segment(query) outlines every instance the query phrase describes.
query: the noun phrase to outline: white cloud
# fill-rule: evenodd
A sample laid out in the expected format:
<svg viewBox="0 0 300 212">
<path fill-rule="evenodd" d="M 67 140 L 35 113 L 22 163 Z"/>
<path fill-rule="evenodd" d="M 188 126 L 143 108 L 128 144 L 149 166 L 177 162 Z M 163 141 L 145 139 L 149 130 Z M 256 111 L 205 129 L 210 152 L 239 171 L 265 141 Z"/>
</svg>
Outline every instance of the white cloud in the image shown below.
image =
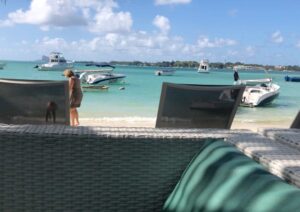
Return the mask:
<svg viewBox="0 0 300 212">
<path fill-rule="evenodd" d="M 171 27 L 170 28 L 170 23 L 168 18 L 164 17 L 165 16 L 156 15 L 156 16 L 153 21 L 153 24 L 157 27 L 159 28 L 162 33 L 167 34 L 169 31 Z"/>
<path fill-rule="evenodd" d="M 45 37 L 41 40 L 36 40 L 35 42 L 35 46 L 42 49 L 46 49 L 50 52 L 51 51 L 59 51 L 68 49 L 69 45 L 67 41 L 64 40 L 66 39 L 60 38 L 53 38 Z"/>
<path fill-rule="evenodd" d="M 14 23 L 12 21 L 8 20 L 0 20 L 0 27 L 9 27 L 14 25 Z"/>
<path fill-rule="evenodd" d="M 8 14 L 8 18 L 14 23 L 19 24 L 31 24 L 40 25 L 61 26 L 82 25 L 86 25 L 86 21 L 82 15 L 78 15 L 79 11 L 77 7 L 73 4 L 71 0 L 32 0 L 30 6 L 28 10 L 24 11 L 20 9 L 14 12 Z"/>
<path fill-rule="evenodd" d="M 155 4 L 158 5 L 163 5 L 178 4 L 187 4 L 191 2 L 193 0 L 155 0 Z"/>
<path fill-rule="evenodd" d="M 236 17 L 238 13 L 238 10 L 236 9 L 231 9 L 233 10 L 228 11 L 228 15 L 231 17 Z"/>
<path fill-rule="evenodd" d="M 197 42 L 197 46 L 200 48 L 214 48 L 228 46 L 233 46 L 237 44 L 237 41 L 231 39 L 217 38 L 216 38 L 212 40 L 205 36 L 203 36 L 199 38 Z"/>
<path fill-rule="evenodd" d="M 88 26 L 88 29 L 92 32 L 100 33 L 107 32 L 130 31 L 133 21 L 129 12 L 115 12 L 114 9 L 118 8 L 118 4 L 113 0 L 32 0 L 28 9 L 27 10 L 19 9 L 13 12 L 9 13 L 6 20 L 0 20 L 0 26 L 10 26 L 14 24 L 27 24 L 38 25 L 42 31 L 48 30 L 52 27 L 83 26 Z"/>
<path fill-rule="evenodd" d="M 233 49 L 227 50 L 220 47 L 234 46 L 237 42 L 235 40 L 221 38 L 211 39 L 207 38 L 203 40 L 199 39 L 197 42 L 190 44 L 186 43 L 182 37 L 174 36 L 157 32 L 150 33 L 143 31 L 137 31 L 135 32 L 125 33 L 121 34 L 117 33 L 110 33 L 102 34 L 88 40 L 78 40 L 68 41 L 65 39 L 57 37 L 52 38 L 46 37 L 36 41 L 35 43 L 29 42 L 27 43 L 28 49 L 31 49 L 32 53 L 31 55 L 38 58 L 42 55 L 48 54 L 49 52 L 56 51 L 62 52 L 66 55 L 67 59 L 84 60 L 110 61 L 111 60 L 138 60 L 146 61 L 177 60 L 189 60 L 193 59 L 198 60 L 203 55 L 210 58 L 216 58 L 216 61 L 224 55 L 231 55 L 236 57 L 239 54 Z M 215 51 L 214 47 L 219 49 Z M 205 47 L 210 48 L 209 51 Z"/>
<path fill-rule="evenodd" d="M 247 56 L 251 56 L 251 57 L 255 55 L 255 51 L 256 51 L 254 47 L 252 46 L 247 46 L 245 50 L 247 51 L 245 52 L 249 55 Z"/>
<path fill-rule="evenodd" d="M 228 50 L 227 54 L 228 52 L 228 55 L 234 56 L 238 55 L 239 52 L 235 50 Z"/>
<path fill-rule="evenodd" d="M 296 47 L 299 48 L 300 48 L 300 40 L 296 43 Z"/>
<path fill-rule="evenodd" d="M 277 31 L 273 33 L 271 37 L 271 41 L 275 43 L 282 43 L 283 41 L 283 36 L 282 36 L 280 31 Z"/>
<path fill-rule="evenodd" d="M 132 29 L 131 28 L 133 22 L 131 16 L 132 15 L 128 12 L 122 12 L 114 13 L 112 9 L 113 8 L 106 8 L 108 7 L 98 10 L 97 14 L 95 15 L 94 20 L 91 24 L 90 22 L 89 28 L 91 32 L 101 33 L 110 32 L 128 32 Z"/>
</svg>

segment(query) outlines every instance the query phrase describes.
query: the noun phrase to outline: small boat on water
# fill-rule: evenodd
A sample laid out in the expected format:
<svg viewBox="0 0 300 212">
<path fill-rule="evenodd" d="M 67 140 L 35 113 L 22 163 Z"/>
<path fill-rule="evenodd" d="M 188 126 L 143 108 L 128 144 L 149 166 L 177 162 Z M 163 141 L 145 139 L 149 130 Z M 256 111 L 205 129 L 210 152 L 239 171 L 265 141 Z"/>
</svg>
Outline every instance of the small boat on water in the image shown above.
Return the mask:
<svg viewBox="0 0 300 212">
<path fill-rule="evenodd" d="M 176 70 L 168 69 L 164 69 L 160 70 L 156 70 L 155 72 L 155 75 L 160 76 L 170 76 L 174 75 L 175 71 Z"/>
<path fill-rule="evenodd" d="M 3 69 L 6 65 L 6 63 L 2 62 L 0 62 L 0 69 Z"/>
<path fill-rule="evenodd" d="M 102 88 L 101 86 L 109 84 L 121 82 L 126 76 L 123 74 L 114 74 L 113 71 L 115 67 L 107 63 L 89 63 L 85 66 L 90 66 L 94 68 L 89 69 L 79 70 L 75 70 L 75 72 L 76 76 L 80 79 L 82 84 L 83 84 L 82 87 L 87 87 L 91 89 L 92 85 L 93 86 L 97 89 Z"/>
<path fill-rule="evenodd" d="M 82 86 L 83 91 L 100 91 L 98 90 L 103 91 L 107 91 L 109 88 L 109 86 L 103 85 L 99 85 L 95 86 L 91 85 L 84 85 L 86 86 Z"/>
<path fill-rule="evenodd" d="M 68 61 L 66 60 L 62 54 L 62 53 L 57 52 L 53 52 L 49 54 L 49 59 L 48 63 L 43 64 L 36 67 L 41 71 L 62 71 L 68 68 L 73 68 L 74 62 Z"/>
<path fill-rule="evenodd" d="M 88 70 L 84 70 L 85 72 L 89 71 L 104 72 L 112 72 L 115 68 L 116 67 L 109 64 L 110 63 L 102 62 L 100 63 L 94 62 L 90 63 L 85 64 L 85 66 L 94 67 L 96 68 L 94 69 Z"/>
<path fill-rule="evenodd" d="M 265 78 L 267 79 L 246 80 L 240 81 L 239 85 L 240 84 L 246 85 L 246 86 L 241 102 L 241 106 L 255 107 L 264 106 L 271 103 L 274 99 L 278 97 L 280 88 L 280 86 L 272 82 L 273 81 L 269 78 Z"/>
<path fill-rule="evenodd" d="M 300 77 L 291 77 L 287 75 L 286 77 L 285 75 L 285 81 L 290 82 L 300 82 Z"/>
<path fill-rule="evenodd" d="M 209 73 L 209 60 L 205 59 L 203 60 L 201 60 L 199 64 L 198 71 L 196 72 L 201 73 Z"/>
<path fill-rule="evenodd" d="M 95 73 L 91 74 L 85 74 L 80 76 L 79 78 L 83 84 L 96 85 L 104 85 L 108 84 L 121 82 L 126 76 L 123 74 L 102 73 L 101 73 Z"/>
</svg>

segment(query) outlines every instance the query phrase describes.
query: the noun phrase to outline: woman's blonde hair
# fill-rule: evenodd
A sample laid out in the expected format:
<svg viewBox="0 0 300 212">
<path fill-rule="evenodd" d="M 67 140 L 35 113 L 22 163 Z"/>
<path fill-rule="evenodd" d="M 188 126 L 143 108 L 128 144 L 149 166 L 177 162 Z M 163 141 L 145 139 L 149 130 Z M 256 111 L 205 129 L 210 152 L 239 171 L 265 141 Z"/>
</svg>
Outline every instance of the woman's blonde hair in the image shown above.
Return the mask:
<svg viewBox="0 0 300 212">
<path fill-rule="evenodd" d="M 64 76 L 69 77 L 70 77 L 74 76 L 74 72 L 70 69 L 66 69 L 64 72 Z"/>
</svg>

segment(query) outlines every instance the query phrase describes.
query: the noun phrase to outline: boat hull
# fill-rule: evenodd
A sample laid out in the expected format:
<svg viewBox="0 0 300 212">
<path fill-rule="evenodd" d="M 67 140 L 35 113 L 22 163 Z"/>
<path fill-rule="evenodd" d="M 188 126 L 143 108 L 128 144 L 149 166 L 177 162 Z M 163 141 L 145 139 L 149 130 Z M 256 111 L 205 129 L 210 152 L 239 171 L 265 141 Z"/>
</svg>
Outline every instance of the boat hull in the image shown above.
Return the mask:
<svg viewBox="0 0 300 212">
<path fill-rule="evenodd" d="M 86 76 L 84 72 L 79 78 L 83 84 L 92 85 L 105 85 L 109 84 L 118 83 L 122 81 L 126 76 L 122 74 L 87 74 Z"/>
<path fill-rule="evenodd" d="M 285 81 L 290 82 L 300 82 L 300 77 L 293 77 L 285 76 Z"/>
<path fill-rule="evenodd" d="M 273 102 L 273 100 L 277 98 L 279 95 L 279 91 L 280 87 L 278 85 L 272 84 L 271 87 L 270 87 L 250 86 L 246 87 L 242 99 L 241 106 L 252 107 L 259 107 L 267 105 Z"/>
<path fill-rule="evenodd" d="M 173 70 L 157 70 L 156 72 L 155 70 L 155 75 L 160 76 L 170 76 L 174 75 L 175 71 Z"/>
<path fill-rule="evenodd" d="M 43 71 L 64 71 L 65 69 L 69 69 L 73 68 L 73 64 L 69 64 L 65 65 L 61 65 L 51 66 L 42 65 L 38 67 L 38 70 Z"/>
<path fill-rule="evenodd" d="M 209 73 L 209 71 L 207 70 L 199 70 L 196 72 L 201 73 Z"/>
</svg>

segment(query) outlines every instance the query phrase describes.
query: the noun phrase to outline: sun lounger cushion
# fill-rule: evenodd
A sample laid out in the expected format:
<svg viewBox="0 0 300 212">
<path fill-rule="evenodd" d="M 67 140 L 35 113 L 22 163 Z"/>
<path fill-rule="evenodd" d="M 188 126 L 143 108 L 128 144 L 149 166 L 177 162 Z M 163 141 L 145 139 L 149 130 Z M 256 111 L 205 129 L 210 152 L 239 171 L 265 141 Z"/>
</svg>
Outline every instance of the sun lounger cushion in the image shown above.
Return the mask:
<svg viewBox="0 0 300 212">
<path fill-rule="evenodd" d="M 241 153 L 232 146 L 221 141 L 216 141 L 205 144 L 198 155 L 197 154 L 186 169 L 177 185 L 165 203 L 163 211 L 254 211 L 258 212 L 277 211 L 299 211 L 300 207 L 300 190 L 266 171 L 263 167 Z"/>
</svg>

